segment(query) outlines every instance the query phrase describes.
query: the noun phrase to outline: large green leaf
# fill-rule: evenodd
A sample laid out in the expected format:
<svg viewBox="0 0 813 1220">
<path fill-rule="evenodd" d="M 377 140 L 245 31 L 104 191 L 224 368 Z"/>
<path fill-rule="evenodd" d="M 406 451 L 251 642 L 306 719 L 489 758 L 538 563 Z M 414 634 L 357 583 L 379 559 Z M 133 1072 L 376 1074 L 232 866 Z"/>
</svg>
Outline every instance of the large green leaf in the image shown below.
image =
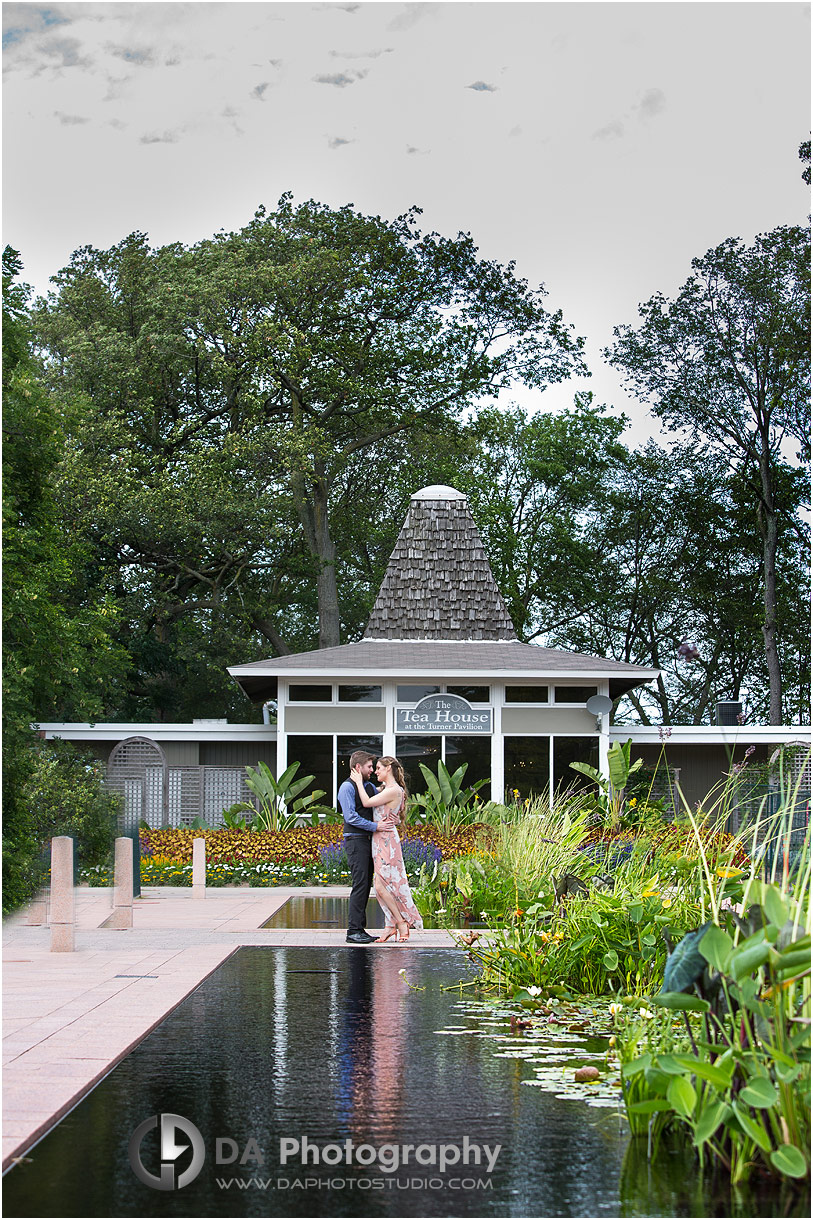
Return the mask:
<svg viewBox="0 0 813 1220">
<path fill-rule="evenodd" d="M 763 1109 L 772 1107 L 778 1100 L 778 1093 L 771 1081 L 765 1077 L 757 1076 L 750 1079 L 748 1083 L 739 1093 L 739 1099 L 754 1108 Z"/>
<path fill-rule="evenodd" d="M 713 1101 L 705 1106 L 701 1113 L 695 1126 L 693 1141 L 696 1147 L 700 1146 L 711 1138 L 731 1112 L 730 1106 L 721 1101 Z"/>
<path fill-rule="evenodd" d="M 686 991 L 690 987 L 701 977 L 706 967 L 706 961 L 699 949 L 699 944 L 711 924 L 706 923 L 700 928 L 684 936 L 669 956 L 666 963 L 661 994 Z"/>
<path fill-rule="evenodd" d="M 744 1110 L 736 1101 L 732 1101 L 731 1106 L 734 1116 L 742 1131 L 747 1135 L 765 1152 L 771 1152 L 771 1141 L 764 1127 Z"/>
<path fill-rule="evenodd" d="M 684 1076 L 676 1076 L 671 1079 L 667 1091 L 667 1099 L 677 1112 L 688 1118 L 694 1111 L 697 1099 L 696 1091 L 690 1081 Z"/>
<path fill-rule="evenodd" d="M 420 763 L 419 767 L 426 781 L 428 789 L 434 800 L 438 805 L 442 804 L 443 798 L 441 788 L 436 777 L 425 764 Z"/>
<path fill-rule="evenodd" d="M 650 1099 L 639 1102 L 630 1104 L 628 1108 L 631 1113 L 653 1113 L 667 1111 L 674 1109 L 670 1102 L 665 1099 Z"/>
<path fill-rule="evenodd" d="M 588 764 L 580 762 L 571 762 L 569 765 L 570 768 L 580 773 L 585 775 L 602 787 L 606 787 L 606 781 L 599 771 Z"/>
<path fill-rule="evenodd" d="M 292 801 L 314 780 L 315 776 L 311 775 L 307 775 L 296 780 L 288 786 L 283 788 L 280 794 L 286 804 Z"/>
<path fill-rule="evenodd" d="M 727 1088 L 731 1081 L 735 1065 L 733 1058 L 727 1062 L 720 1059 L 713 1064 L 686 1055 L 684 1056 L 673 1056 L 676 1063 L 681 1066 L 682 1070 L 692 1072 L 699 1078 L 709 1082 L 719 1089 L 723 1090 Z"/>
<path fill-rule="evenodd" d="M 806 1176 L 808 1171 L 808 1162 L 800 1149 L 791 1144 L 782 1144 L 770 1153 L 770 1163 L 781 1173 L 792 1178 L 802 1178 Z"/>
<path fill-rule="evenodd" d="M 773 885 L 766 885 L 762 897 L 762 904 L 767 915 L 771 922 L 779 928 L 783 927 L 788 918 L 788 907 L 786 902 L 783 898 L 779 889 Z"/>
<path fill-rule="evenodd" d="M 443 801 L 447 807 L 451 807 L 454 803 L 454 791 L 450 779 L 449 773 L 442 761 L 438 761 L 438 779 Z"/>
<path fill-rule="evenodd" d="M 608 750 L 607 760 L 610 782 L 613 788 L 617 792 L 625 788 L 630 773 L 629 756 L 629 743 L 624 743 L 624 747 L 620 743 L 613 743 Z"/>
<path fill-rule="evenodd" d="M 290 764 L 275 783 L 275 789 L 278 794 L 284 793 L 290 784 L 300 765 L 299 761 Z M 259 763 L 260 767 L 265 769 L 269 777 L 273 780 L 272 776 L 269 769 L 265 763 Z"/>
<path fill-rule="evenodd" d="M 769 942 L 764 941 L 760 943 L 749 944 L 735 950 L 730 959 L 729 968 L 735 979 L 739 979 L 751 973 L 767 962 L 773 957 L 778 960 L 778 955 Z"/>
<path fill-rule="evenodd" d="M 732 940 L 724 930 L 713 924 L 707 927 L 705 934 L 698 943 L 698 949 L 703 958 L 720 972 L 725 973 L 728 961 L 734 946 Z"/>
<path fill-rule="evenodd" d="M 709 1002 L 697 996 L 681 992 L 661 992 L 650 998 L 649 1002 L 659 1007 L 679 1011 L 699 1011 L 704 1012 L 709 1010 L 710 1006 Z"/>
</svg>

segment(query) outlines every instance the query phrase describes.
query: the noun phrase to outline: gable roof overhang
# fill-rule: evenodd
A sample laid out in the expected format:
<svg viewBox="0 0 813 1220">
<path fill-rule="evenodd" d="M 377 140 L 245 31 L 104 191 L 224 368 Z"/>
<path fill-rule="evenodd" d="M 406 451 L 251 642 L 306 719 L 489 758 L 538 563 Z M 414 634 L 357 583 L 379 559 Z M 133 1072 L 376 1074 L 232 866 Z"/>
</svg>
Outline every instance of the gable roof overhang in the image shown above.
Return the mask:
<svg viewBox="0 0 813 1220">
<path fill-rule="evenodd" d="M 516 640 L 462 641 L 364 639 L 359 642 L 229 667 L 228 671 L 249 698 L 258 703 L 276 697 L 279 677 L 313 681 L 331 681 L 346 678 L 355 682 L 366 680 L 379 681 L 386 678 L 459 680 L 463 681 L 521 679 L 584 682 L 609 681 L 609 695 L 615 699 L 642 684 L 658 677 L 659 669 L 522 643 Z"/>
</svg>

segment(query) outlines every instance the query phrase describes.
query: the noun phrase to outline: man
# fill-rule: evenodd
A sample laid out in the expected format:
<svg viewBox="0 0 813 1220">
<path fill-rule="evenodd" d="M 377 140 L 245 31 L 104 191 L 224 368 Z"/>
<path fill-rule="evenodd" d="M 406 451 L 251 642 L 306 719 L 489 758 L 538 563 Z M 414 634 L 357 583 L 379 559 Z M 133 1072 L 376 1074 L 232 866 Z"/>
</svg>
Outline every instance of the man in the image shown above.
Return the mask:
<svg viewBox="0 0 813 1220">
<path fill-rule="evenodd" d="M 373 866 L 371 837 L 378 827 L 377 822 L 367 819 L 355 784 L 348 778 L 341 784 L 338 794 L 339 809 L 344 819 L 344 843 L 352 878 L 352 885 L 349 903 L 349 915 L 346 942 L 356 945 L 375 943 L 379 939 L 368 934 L 365 928 L 366 907 L 373 879 Z M 360 768 L 365 789 L 369 796 L 375 795 L 377 791 L 371 780 L 375 758 L 365 751 L 357 750 L 350 757 L 349 764 L 351 772 L 356 767 Z"/>
</svg>

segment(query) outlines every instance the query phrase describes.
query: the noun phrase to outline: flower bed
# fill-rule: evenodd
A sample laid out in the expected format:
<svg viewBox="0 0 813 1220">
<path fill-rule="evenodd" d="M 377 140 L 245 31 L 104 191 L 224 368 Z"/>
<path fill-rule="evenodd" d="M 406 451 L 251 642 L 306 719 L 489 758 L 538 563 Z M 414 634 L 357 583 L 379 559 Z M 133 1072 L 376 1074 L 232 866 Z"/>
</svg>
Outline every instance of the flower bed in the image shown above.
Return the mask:
<svg viewBox="0 0 813 1220">
<path fill-rule="evenodd" d="M 343 827 L 340 822 L 313 827 L 296 828 L 283 832 L 254 832 L 243 830 L 213 829 L 203 830 L 142 828 L 140 835 L 142 857 L 141 880 L 143 885 L 191 886 L 193 843 L 197 837 L 206 841 L 207 886 L 233 885 L 272 886 L 350 884 L 350 875 L 342 842 Z M 475 841 L 475 829 L 470 827 L 445 836 L 432 827 L 409 826 L 402 842 L 407 875 L 412 881 L 420 872 L 421 864 L 431 868 L 436 860 L 453 858 L 470 853 Z M 112 885 L 112 870 L 108 865 L 81 870 L 81 879 L 92 886 Z"/>
</svg>

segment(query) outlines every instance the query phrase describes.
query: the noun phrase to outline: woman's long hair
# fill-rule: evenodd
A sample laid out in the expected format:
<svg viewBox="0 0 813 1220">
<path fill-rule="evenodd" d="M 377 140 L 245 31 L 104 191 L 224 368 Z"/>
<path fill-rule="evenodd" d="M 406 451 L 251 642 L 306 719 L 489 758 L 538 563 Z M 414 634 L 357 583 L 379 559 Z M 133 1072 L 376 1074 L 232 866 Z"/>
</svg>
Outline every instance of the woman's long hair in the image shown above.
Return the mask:
<svg viewBox="0 0 813 1220">
<path fill-rule="evenodd" d="M 391 769 L 394 782 L 404 790 L 404 800 L 401 807 L 398 825 L 399 834 L 405 829 L 407 824 L 406 809 L 408 793 L 403 765 L 395 756 L 381 756 L 378 761 Z"/>
</svg>

